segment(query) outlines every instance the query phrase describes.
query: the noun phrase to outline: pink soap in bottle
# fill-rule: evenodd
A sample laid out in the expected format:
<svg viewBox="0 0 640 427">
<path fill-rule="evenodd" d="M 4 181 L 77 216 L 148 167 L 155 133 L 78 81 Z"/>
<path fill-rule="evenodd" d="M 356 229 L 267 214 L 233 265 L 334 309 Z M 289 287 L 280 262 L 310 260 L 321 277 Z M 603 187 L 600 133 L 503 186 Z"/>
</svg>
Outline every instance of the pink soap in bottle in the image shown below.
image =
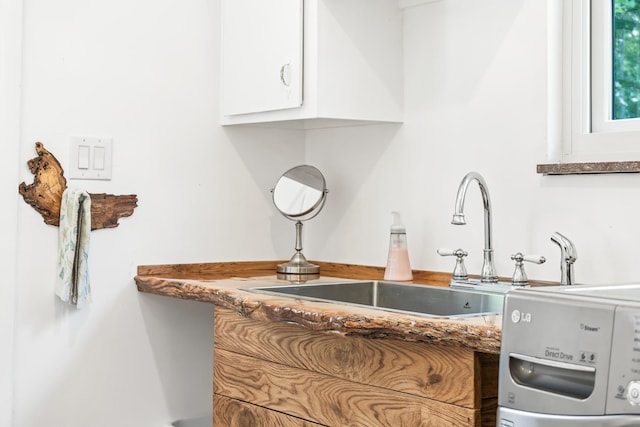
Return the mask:
<svg viewBox="0 0 640 427">
<path fill-rule="evenodd" d="M 392 212 L 393 218 L 393 223 L 390 232 L 390 239 L 388 257 L 384 277 L 385 280 L 396 281 L 409 281 L 413 279 L 412 272 L 409 260 L 407 244 L 406 229 L 404 225 L 400 224 L 400 216 L 398 212 Z"/>
</svg>

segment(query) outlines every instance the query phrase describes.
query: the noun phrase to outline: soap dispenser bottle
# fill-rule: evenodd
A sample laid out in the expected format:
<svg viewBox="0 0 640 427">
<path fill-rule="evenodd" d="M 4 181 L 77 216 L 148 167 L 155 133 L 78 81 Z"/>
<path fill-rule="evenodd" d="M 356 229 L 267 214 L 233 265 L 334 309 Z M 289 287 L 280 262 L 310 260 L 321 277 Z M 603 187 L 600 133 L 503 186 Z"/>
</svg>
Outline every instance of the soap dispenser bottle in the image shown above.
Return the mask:
<svg viewBox="0 0 640 427">
<path fill-rule="evenodd" d="M 409 281 L 413 279 L 412 272 L 410 265 L 408 253 L 406 231 L 405 226 L 400 223 L 400 214 L 397 212 L 392 212 L 393 218 L 393 223 L 390 230 L 390 239 L 387 263 L 384 276 L 384 280 L 401 281 Z"/>
</svg>

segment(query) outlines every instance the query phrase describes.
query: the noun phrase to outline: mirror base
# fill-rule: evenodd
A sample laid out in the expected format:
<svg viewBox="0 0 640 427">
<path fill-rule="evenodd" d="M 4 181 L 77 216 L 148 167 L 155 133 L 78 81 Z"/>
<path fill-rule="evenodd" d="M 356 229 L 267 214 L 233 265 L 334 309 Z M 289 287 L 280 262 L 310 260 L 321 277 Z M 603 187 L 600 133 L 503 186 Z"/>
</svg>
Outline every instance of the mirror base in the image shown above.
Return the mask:
<svg viewBox="0 0 640 427">
<path fill-rule="evenodd" d="M 310 263 L 302 264 L 295 264 L 287 263 L 278 265 L 277 269 L 277 273 L 284 274 L 296 274 L 294 275 L 303 274 L 319 274 L 319 266 Z"/>
<path fill-rule="evenodd" d="M 296 252 L 289 262 L 277 265 L 277 273 L 284 274 L 293 274 L 297 275 L 302 274 L 319 274 L 319 266 L 308 262 L 304 256 L 301 252 Z"/>
<path fill-rule="evenodd" d="M 277 280 L 285 280 L 293 284 L 303 284 L 309 281 L 316 280 L 320 278 L 319 274 L 289 274 L 277 273 Z"/>
</svg>

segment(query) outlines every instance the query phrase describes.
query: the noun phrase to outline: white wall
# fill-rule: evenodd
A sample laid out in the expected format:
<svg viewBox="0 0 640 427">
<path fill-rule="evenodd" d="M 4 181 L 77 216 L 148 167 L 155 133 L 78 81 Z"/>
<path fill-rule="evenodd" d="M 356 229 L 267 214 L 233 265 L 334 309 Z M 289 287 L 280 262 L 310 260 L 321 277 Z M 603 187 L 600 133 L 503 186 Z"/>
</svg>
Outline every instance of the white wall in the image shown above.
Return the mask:
<svg viewBox="0 0 640 427">
<path fill-rule="evenodd" d="M 559 281 L 559 250 L 549 239 L 554 230 L 567 235 L 577 246 L 576 279 L 583 283 L 633 282 L 640 276 L 635 267 L 640 248 L 640 223 L 633 214 L 640 208 L 640 174 L 589 176 L 537 176 L 536 164 L 546 162 L 547 118 L 547 3 L 539 0 L 445 0 L 405 10 L 405 123 L 401 126 L 384 126 L 312 131 L 307 138 L 307 159 L 326 173 L 330 193 L 324 212 L 307 226 L 306 254 L 309 258 L 375 265 L 385 265 L 391 209 L 404 212 L 412 266 L 423 270 L 452 271 L 454 260 L 437 256 L 437 247 L 462 248 L 468 250 L 467 270 L 479 274 L 482 260 L 483 236 L 483 210 L 477 185 L 469 189 L 465 208 L 467 226 L 450 225 L 457 187 L 465 173 L 474 169 L 485 176 L 492 198 L 496 265 L 499 275 L 510 276 L 513 272 L 512 254 L 518 251 L 544 254 L 548 260 L 543 266 L 526 265 L 529 278 Z"/>
<path fill-rule="evenodd" d="M 577 280 L 588 283 L 633 280 L 640 224 L 631 216 L 638 208 L 640 175 L 545 177 L 535 174 L 535 165 L 546 160 L 546 4 L 538 0 L 447 0 L 405 10 L 405 124 L 311 131 L 305 137 L 293 131 L 224 128 L 218 127 L 218 1 L 24 0 L 24 43 L 22 113 L 19 143 L 2 153 L 3 182 L 19 173 L 17 181 L 3 189 L 2 199 L 18 205 L 17 229 L 11 208 L 2 211 L 1 224 L 10 237 L 0 256 L 8 266 L 9 300 L 1 300 L 0 337 L 3 343 L 16 339 L 13 350 L 2 347 L 0 361 L 5 379 L 14 353 L 11 385 L 0 381 L 0 426 L 32 427 L 166 426 L 171 420 L 202 414 L 210 409 L 211 377 L 211 305 L 138 294 L 132 279 L 138 264 L 286 258 L 293 252 L 293 225 L 274 212 L 268 192 L 280 172 L 305 160 L 324 171 L 331 191 L 324 211 L 305 226 L 305 254 L 311 259 L 378 265 L 385 265 L 391 209 L 403 211 L 414 268 L 449 271 L 454 261 L 437 257 L 436 247 L 463 247 L 469 251 L 468 270 L 479 272 L 483 234 L 480 192 L 470 188 L 466 207 L 468 226 L 449 225 L 456 189 L 464 173 L 476 169 L 487 179 L 493 200 L 496 262 L 499 274 L 509 276 L 513 269 L 509 256 L 515 252 L 542 253 L 550 259 L 544 266 L 527 266 L 531 278 L 558 280 L 558 250 L 548 239 L 553 231 L 565 232 L 578 246 Z M 80 312 L 66 307 L 53 297 L 57 228 L 45 225 L 35 211 L 15 197 L 18 181 L 33 182 L 25 162 L 34 156 L 34 141 L 41 141 L 65 166 L 70 135 L 106 135 L 114 137 L 114 169 L 112 182 L 69 182 L 93 192 L 139 195 L 139 208 L 116 229 L 92 232 L 91 265 L 94 304 Z M 12 236 L 17 236 L 17 284 L 11 280 Z M 17 155 L 19 171 L 10 168 Z M 3 411 L 12 406 L 13 417 Z"/>
<path fill-rule="evenodd" d="M 18 165 L 21 59 L 20 55 L 21 43 L 21 0 L 0 0 L 0 144 L 2 151 L 0 158 L 0 233 L 0 269 L 3 273 L 3 291 L 0 300 L 0 360 L 0 426 L 11 426 L 13 402 L 13 354 L 16 276 L 16 257 L 17 215 L 18 197 L 16 189 L 16 183 L 18 179 Z"/>
<path fill-rule="evenodd" d="M 3 377 L 0 398 L 13 392 L 13 420 L 1 419 L 3 426 L 35 427 L 166 426 L 173 420 L 205 414 L 211 410 L 212 376 L 212 305 L 139 294 L 133 281 L 137 265 L 150 264 L 284 258 L 293 245 L 293 228 L 271 205 L 269 190 L 281 172 L 304 159 L 304 142 L 301 132 L 222 129 L 218 124 L 219 1 L 201 0 L 168 1 L 24 0 L 24 35 L 21 139 L 15 143 L 14 170 L 20 177 L 7 178 L 18 210 L 17 277 L 15 306 L 13 390 L 5 391 L 4 351 L 0 354 Z M 34 141 L 42 141 L 65 167 L 69 160 L 69 137 L 73 135 L 113 136 L 114 146 L 112 181 L 68 181 L 68 185 L 111 194 L 138 194 L 139 207 L 115 229 L 92 232 L 90 268 L 94 303 L 79 311 L 58 301 L 53 294 L 58 228 L 45 225 L 36 211 L 15 197 L 19 181 L 34 182 L 25 162 L 35 156 Z M 291 239 L 273 239 L 285 230 Z"/>
</svg>

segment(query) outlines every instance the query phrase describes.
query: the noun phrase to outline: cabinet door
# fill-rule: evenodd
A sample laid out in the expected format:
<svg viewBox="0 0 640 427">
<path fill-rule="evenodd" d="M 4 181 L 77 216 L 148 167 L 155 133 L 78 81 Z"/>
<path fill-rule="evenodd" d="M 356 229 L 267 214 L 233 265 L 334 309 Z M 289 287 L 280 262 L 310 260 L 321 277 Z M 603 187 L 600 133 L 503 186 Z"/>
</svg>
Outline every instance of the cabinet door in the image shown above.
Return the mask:
<svg viewBox="0 0 640 427">
<path fill-rule="evenodd" d="M 222 0 L 222 115 L 235 115 L 299 107 L 302 103 L 303 0 Z"/>
</svg>

